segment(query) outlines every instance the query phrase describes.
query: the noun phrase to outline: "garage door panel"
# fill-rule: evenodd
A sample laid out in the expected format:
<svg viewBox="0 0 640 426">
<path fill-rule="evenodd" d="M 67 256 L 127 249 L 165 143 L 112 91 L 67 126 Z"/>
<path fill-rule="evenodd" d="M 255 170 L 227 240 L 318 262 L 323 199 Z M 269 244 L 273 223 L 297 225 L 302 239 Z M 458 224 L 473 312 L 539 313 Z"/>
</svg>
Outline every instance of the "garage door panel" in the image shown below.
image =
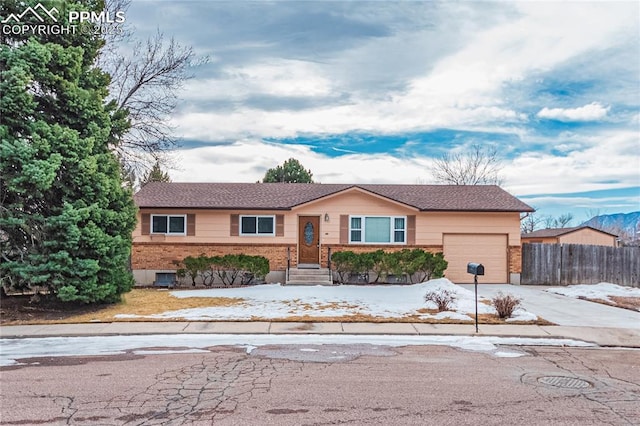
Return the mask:
<svg viewBox="0 0 640 426">
<path fill-rule="evenodd" d="M 443 243 L 445 259 L 449 262 L 445 275 L 451 281 L 457 283 L 473 283 L 473 276 L 466 272 L 467 263 L 474 262 L 483 264 L 485 268 L 485 275 L 479 278 L 479 283 L 507 283 L 507 235 L 503 234 L 445 234 Z"/>
</svg>

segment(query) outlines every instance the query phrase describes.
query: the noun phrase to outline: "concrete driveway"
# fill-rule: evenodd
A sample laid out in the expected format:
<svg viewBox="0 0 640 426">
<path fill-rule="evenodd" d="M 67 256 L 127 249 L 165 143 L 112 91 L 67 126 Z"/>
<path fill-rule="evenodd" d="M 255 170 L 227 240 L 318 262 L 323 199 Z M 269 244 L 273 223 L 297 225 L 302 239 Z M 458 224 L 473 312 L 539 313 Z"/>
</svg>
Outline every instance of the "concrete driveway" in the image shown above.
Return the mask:
<svg viewBox="0 0 640 426">
<path fill-rule="evenodd" d="M 597 327 L 640 329 L 640 312 L 634 312 L 630 310 L 603 305 L 601 304 L 550 293 L 543 290 L 552 287 L 542 286 L 525 286 L 489 284 L 478 284 L 478 295 L 491 298 L 499 292 L 509 293 L 522 299 L 522 305 L 526 310 L 535 314 L 542 318 L 562 326 Z M 474 285 L 460 285 L 469 290 L 474 291 Z"/>
</svg>

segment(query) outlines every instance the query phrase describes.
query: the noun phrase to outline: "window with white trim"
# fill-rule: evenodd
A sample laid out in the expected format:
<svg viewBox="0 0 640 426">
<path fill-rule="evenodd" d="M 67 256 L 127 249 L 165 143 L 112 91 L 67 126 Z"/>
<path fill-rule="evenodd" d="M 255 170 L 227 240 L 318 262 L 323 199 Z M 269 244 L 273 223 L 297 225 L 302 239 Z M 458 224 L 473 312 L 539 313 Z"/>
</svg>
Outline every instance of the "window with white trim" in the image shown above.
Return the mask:
<svg viewBox="0 0 640 426">
<path fill-rule="evenodd" d="M 186 215 L 151 215 L 151 233 L 155 234 L 178 235 L 186 235 Z"/>
<path fill-rule="evenodd" d="M 243 216 L 243 214 L 240 218 L 240 235 L 275 236 L 275 216 L 271 215 L 266 216 L 260 215 Z"/>
<path fill-rule="evenodd" d="M 407 221 L 405 216 L 350 216 L 349 229 L 350 243 L 390 244 L 406 244 L 406 225 Z"/>
</svg>

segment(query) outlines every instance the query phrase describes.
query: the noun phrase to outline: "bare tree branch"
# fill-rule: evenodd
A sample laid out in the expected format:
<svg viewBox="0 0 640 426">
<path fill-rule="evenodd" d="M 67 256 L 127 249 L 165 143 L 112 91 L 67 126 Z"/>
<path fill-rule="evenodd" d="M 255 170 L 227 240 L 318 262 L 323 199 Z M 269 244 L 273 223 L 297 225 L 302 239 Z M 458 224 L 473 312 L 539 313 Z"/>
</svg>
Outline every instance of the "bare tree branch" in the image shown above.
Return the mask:
<svg viewBox="0 0 640 426">
<path fill-rule="evenodd" d="M 195 56 L 192 47 L 181 45 L 172 38 L 167 39 L 160 30 L 145 41 L 134 41 L 132 31 L 125 27 L 123 32 L 107 38 L 99 60 L 99 66 L 111 75 L 110 94 L 108 101 L 113 102 L 115 107 L 114 115 L 128 112 L 130 127 L 126 133 L 114 140 L 112 148 L 127 171 L 140 176 L 169 151 L 177 146 L 178 140 L 175 134 L 175 128 L 169 124 L 168 118 L 177 106 L 179 91 L 187 80 L 191 78 L 190 67 L 199 63 L 195 61 Z M 108 0 L 106 6 L 108 11 L 126 11 L 132 0 Z M 133 49 L 125 53 L 122 46 L 124 41 L 133 41 Z"/>
<path fill-rule="evenodd" d="M 524 235 L 532 232 L 536 230 L 540 225 L 543 222 L 543 218 L 537 215 L 536 212 L 527 213 L 521 217 L 521 231 Z"/>
<path fill-rule="evenodd" d="M 441 158 L 435 160 L 432 174 L 436 182 L 445 184 L 460 185 L 481 185 L 486 184 L 499 185 L 503 182 L 500 173 L 502 166 L 501 161 L 495 148 L 484 148 L 479 145 L 472 145 L 469 152 L 463 153 L 444 154 Z"/>
</svg>

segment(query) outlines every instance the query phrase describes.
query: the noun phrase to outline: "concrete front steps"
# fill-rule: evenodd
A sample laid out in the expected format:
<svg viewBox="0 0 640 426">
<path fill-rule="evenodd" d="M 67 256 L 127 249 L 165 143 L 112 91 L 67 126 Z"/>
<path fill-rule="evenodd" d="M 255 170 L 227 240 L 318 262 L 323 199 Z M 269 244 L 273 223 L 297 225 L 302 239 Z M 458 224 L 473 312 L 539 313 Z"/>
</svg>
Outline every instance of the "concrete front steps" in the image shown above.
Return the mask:
<svg viewBox="0 0 640 426">
<path fill-rule="evenodd" d="M 331 274 L 328 268 L 290 268 L 286 285 L 333 285 Z"/>
</svg>

